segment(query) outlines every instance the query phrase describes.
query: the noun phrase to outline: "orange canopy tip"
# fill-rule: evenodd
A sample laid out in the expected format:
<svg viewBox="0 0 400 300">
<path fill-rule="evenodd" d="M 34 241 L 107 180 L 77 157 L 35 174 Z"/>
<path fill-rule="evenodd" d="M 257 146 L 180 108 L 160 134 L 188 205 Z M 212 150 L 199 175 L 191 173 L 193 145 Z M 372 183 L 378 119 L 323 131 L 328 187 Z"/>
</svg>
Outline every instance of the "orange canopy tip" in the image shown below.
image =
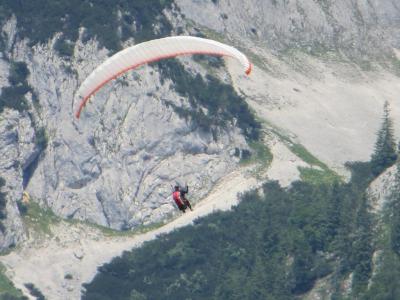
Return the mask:
<svg viewBox="0 0 400 300">
<path fill-rule="evenodd" d="M 250 74 L 252 70 L 252 65 L 251 63 L 246 71 L 245 70 L 246 75 L 250 75 Z"/>
</svg>

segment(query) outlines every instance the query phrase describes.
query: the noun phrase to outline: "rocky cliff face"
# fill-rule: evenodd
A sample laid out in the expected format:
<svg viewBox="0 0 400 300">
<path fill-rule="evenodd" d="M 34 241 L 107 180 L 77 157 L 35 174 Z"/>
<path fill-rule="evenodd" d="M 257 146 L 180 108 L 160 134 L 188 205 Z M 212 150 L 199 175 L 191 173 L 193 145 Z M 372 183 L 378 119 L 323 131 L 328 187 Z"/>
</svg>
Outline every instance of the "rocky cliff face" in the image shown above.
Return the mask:
<svg viewBox="0 0 400 300">
<path fill-rule="evenodd" d="M 239 1 L 201 1 L 177 0 L 185 17 L 192 20 L 194 27 L 208 32 L 211 36 L 234 43 L 245 50 L 256 66 L 250 80 L 240 80 L 236 86 L 246 94 L 248 103 L 257 111 L 258 116 L 292 134 L 295 139 L 332 168 L 341 173 L 345 173 L 343 166 L 346 161 L 368 160 L 371 154 L 382 114 L 384 101 L 390 101 L 396 136 L 400 134 L 400 115 L 398 94 L 399 78 L 397 74 L 399 34 L 398 30 L 399 12 L 395 1 L 247 1 L 243 3 Z"/>
<path fill-rule="evenodd" d="M 246 148 L 246 142 L 239 129 L 233 126 L 218 131 L 217 137 L 199 130 L 177 115 L 169 103 L 185 107 L 189 105 L 187 99 L 176 92 L 171 81 L 161 77 L 157 66 L 147 66 L 125 76 L 104 88 L 88 106 L 80 121 L 73 116 L 76 105 L 75 92 L 85 77 L 111 53 L 94 39 L 75 42 L 72 57 L 62 57 L 54 48 L 58 34 L 45 43 L 30 45 L 27 39 L 18 39 L 18 20 L 13 18 L 3 26 L 4 48 L 0 61 L 0 87 L 7 87 L 10 61 L 24 61 L 30 72 L 28 82 L 38 103 L 28 114 L 6 111 L 0 115 L 2 151 L 7 159 L 1 159 L 0 175 L 6 179 L 10 210 L 8 214 L 18 228 L 19 233 L 3 245 L 8 245 L 22 238 L 22 229 L 15 203 L 19 200 L 24 189 L 30 193 L 32 199 L 63 217 L 85 220 L 117 229 L 125 229 L 161 220 L 175 211 L 170 198 L 170 184 L 187 182 L 191 185 L 194 199 L 203 197 L 218 179 L 236 166 L 238 160 L 234 155 L 234 148 Z M 331 61 L 329 66 L 309 57 L 284 58 L 285 53 L 295 48 L 310 55 L 335 51 L 361 62 L 369 57 L 393 57 L 393 47 L 399 46 L 400 13 L 395 1 L 298 1 L 244 1 L 232 0 L 205 1 L 175 0 L 182 14 L 164 11 L 176 32 L 190 28 L 202 32 L 218 34 L 238 45 L 253 57 L 256 68 L 253 78 L 234 81 L 237 90 L 247 96 L 247 100 L 260 116 L 292 133 L 314 153 L 333 168 L 342 165 L 343 161 L 368 158 L 381 113 L 380 109 L 384 100 L 393 101 L 398 88 L 398 77 L 391 74 L 380 77 L 373 73 L 364 74 L 357 67 Z M 47 146 L 45 150 L 36 146 L 33 137 L 40 127 L 45 128 Z M 183 63 L 190 72 L 206 73 L 201 64 L 185 59 Z M 18 162 L 19 168 L 9 167 Z M 353 101 L 356 97 L 365 101 Z M 21 147 L 21 139 L 27 142 Z M 400 113 L 395 107 L 395 116 Z"/>
<path fill-rule="evenodd" d="M 196 22 L 233 38 L 278 51 L 283 51 L 298 48 L 310 53 L 316 53 L 329 50 L 337 50 L 362 59 L 364 55 L 382 56 L 382 51 L 389 55 L 393 54 L 390 47 L 399 47 L 400 43 L 400 9 L 398 3 L 393 0 L 379 0 L 365 1 L 345 0 L 341 1 L 287 0 L 283 1 L 269 0 L 252 0 L 243 2 L 238 0 L 197 1 L 187 0 L 176 0 L 186 16 Z"/>
<path fill-rule="evenodd" d="M 378 214 L 383 212 L 384 209 L 388 209 L 388 207 L 395 191 L 395 187 L 397 168 L 397 164 L 388 169 L 375 180 L 371 184 L 368 190 L 368 193 L 370 198 L 372 211 Z"/>
<path fill-rule="evenodd" d="M 25 234 L 17 206 L 17 201 L 22 201 L 23 174 L 25 169 L 36 159 L 40 152 L 35 142 L 35 132 L 30 119 L 26 114 L 21 114 L 12 110 L 6 110 L 0 117 L 0 163 L 1 177 L 6 181 L 2 191 L 6 196 L 5 219 L 1 221 L 4 226 L 4 231 L 0 231 L 0 248 L 6 248 L 16 244 L 25 238 Z"/>
<path fill-rule="evenodd" d="M 24 155 L 8 151 L 21 141 L 16 137 L 24 134 L 18 124 L 29 122 L 29 117 L 20 120 L 18 113 L 10 111 L 11 119 L 3 112 L 4 123 L 2 133 L 9 148 L 2 148 L 9 157 L 9 164 L 2 164 L 5 169 L 21 160 L 21 167 L 15 169 L 11 175 L 4 173 L 7 181 L 18 191 L 8 197 L 21 200 L 22 189 L 25 188 L 33 200 L 51 208 L 59 216 L 84 220 L 117 229 L 127 229 L 143 224 L 161 221 L 176 210 L 170 200 L 171 183 L 190 183 L 193 201 L 205 195 L 219 178 L 234 168 L 238 160 L 234 155 L 235 147 L 246 148 L 246 142 L 239 130 L 233 126 L 218 132 L 217 137 L 196 128 L 176 114 L 169 103 L 181 106 L 188 106 L 188 100 L 176 93 L 170 80 L 162 80 L 156 67 L 148 66 L 129 74 L 103 89 L 87 108 L 79 121 L 74 118 L 74 96 L 80 82 L 101 62 L 107 57 L 108 51 L 93 40 L 84 43 L 77 41 L 72 58 L 61 58 L 53 49 L 57 36 L 46 44 L 29 47 L 27 41 L 15 38 L 17 23 L 12 19 L 3 29 L 8 38 L 9 58 L 1 60 L 5 71 L 1 74 L 4 86 L 7 86 L 7 60 L 22 61 L 26 63 L 30 72 L 28 81 L 38 100 L 37 109 L 31 108 L 37 126 L 46 127 L 47 145 L 25 187 L 22 186 L 24 166 L 30 163 L 28 156 L 35 156 L 35 148 L 25 149 Z M 20 223 L 14 200 L 15 222 Z M 203 69 L 199 64 L 196 69 Z M 189 65 L 194 62 L 186 61 Z M 34 129 L 30 128 L 33 135 Z"/>
</svg>

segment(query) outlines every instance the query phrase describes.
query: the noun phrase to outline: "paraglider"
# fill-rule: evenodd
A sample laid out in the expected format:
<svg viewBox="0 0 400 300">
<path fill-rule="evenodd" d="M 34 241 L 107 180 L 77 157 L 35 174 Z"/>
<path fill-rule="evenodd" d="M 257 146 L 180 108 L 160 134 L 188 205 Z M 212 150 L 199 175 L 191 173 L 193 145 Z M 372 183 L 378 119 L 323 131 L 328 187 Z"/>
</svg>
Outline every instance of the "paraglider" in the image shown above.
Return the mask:
<svg viewBox="0 0 400 300">
<path fill-rule="evenodd" d="M 173 199 L 175 202 L 175 203 L 179 209 L 180 210 L 185 214 L 186 206 L 180 196 L 180 188 L 179 186 L 175 186 L 172 195 Z"/>
<path fill-rule="evenodd" d="M 82 83 L 77 92 L 77 95 L 81 100 L 75 114 L 78 119 L 91 96 L 95 95 L 105 84 L 131 70 L 152 62 L 184 55 L 193 55 L 197 54 L 217 56 L 233 58 L 242 66 L 245 74 L 249 75 L 252 69 L 252 65 L 245 55 L 235 48 L 220 42 L 203 38 L 188 36 L 173 36 L 144 42 L 125 49 L 115 54 L 106 60 L 93 71 L 89 75 Z M 186 196 L 188 192 L 188 185 L 185 189 L 175 186 L 172 196 L 178 208 L 183 212 L 188 208 L 192 211 L 192 207 Z"/>
<path fill-rule="evenodd" d="M 78 90 L 78 96 L 82 99 L 76 112 L 75 117 L 79 118 L 82 111 L 90 98 L 107 83 L 123 74 L 140 66 L 148 63 L 183 55 L 190 55 L 197 54 L 230 57 L 238 61 L 243 67 L 246 74 L 249 75 L 252 69 L 252 65 L 245 55 L 235 48 L 231 46 L 212 40 L 203 38 L 188 36 L 176 36 L 157 39 L 141 43 L 125 49 L 113 55 L 96 68 L 83 82 Z"/>
<path fill-rule="evenodd" d="M 188 188 L 187 184 L 185 189 L 182 188 L 178 185 L 176 185 L 172 194 L 173 199 L 175 202 L 175 203 L 182 212 L 185 213 L 185 212 L 188 207 L 191 211 L 193 210 L 191 205 L 189 201 L 186 197 L 186 195 L 188 192 Z"/>
</svg>

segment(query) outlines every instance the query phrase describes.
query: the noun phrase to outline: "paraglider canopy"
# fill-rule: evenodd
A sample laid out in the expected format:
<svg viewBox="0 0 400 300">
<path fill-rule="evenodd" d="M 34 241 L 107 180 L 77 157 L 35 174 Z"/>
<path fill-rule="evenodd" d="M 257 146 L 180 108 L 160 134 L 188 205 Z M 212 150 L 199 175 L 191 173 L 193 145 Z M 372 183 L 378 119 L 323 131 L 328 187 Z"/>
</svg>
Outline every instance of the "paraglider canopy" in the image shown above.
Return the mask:
<svg viewBox="0 0 400 300">
<path fill-rule="evenodd" d="M 76 112 L 76 117 L 79 118 L 82 111 L 90 97 L 103 87 L 107 83 L 128 71 L 148 63 L 177 56 L 184 55 L 200 54 L 231 57 L 237 60 L 243 67 L 246 74 L 249 75 L 252 69 L 252 65 L 245 55 L 233 47 L 213 40 L 196 37 L 186 36 L 176 36 L 153 40 L 141 43 L 123 50 L 113 55 L 96 68 L 82 83 L 78 91 L 78 96 L 82 99 Z"/>
</svg>

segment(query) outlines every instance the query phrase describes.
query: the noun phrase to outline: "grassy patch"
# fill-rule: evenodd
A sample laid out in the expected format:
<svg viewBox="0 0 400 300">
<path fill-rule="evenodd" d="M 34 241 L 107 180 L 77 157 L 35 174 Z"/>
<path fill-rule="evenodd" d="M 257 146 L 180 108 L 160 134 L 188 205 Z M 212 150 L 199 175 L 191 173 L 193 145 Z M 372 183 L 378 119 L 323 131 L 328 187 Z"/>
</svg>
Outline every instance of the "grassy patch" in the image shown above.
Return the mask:
<svg viewBox="0 0 400 300">
<path fill-rule="evenodd" d="M 100 231 L 105 237 L 127 237 L 148 232 L 157 229 L 166 224 L 166 222 L 158 222 L 147 225 L 142 225 L 137 227 L 132 230 L 117 230 L 100 225 L 84 221 L 72 219 L 63 219 L 60 217 L 56 216 L 52 210 L 48 208 L 47 209 L 40 207 L 40 205 L 32 201 L 27 204 L 19 204 L 19 208 L 25 224 L 31 233 L 42 235 L 52 235 L 51 225 L 52 226 L 64 221 L 72 226 L 78 226 L 80 225 Z"/>
<path fill-rule="evenodd" d="M 310 168 L 303 167 L 299 167 L 300 175 L 301 179 L 308 182 L 317 184 L 333 182 L 338 181 L 342 181 L 343 179 L 341 176 L 332 170 L 324 163 L 317 158 L 311 153 L 302 145 L 298 143 L 293 142 L 290 137 L 284 134 L 277 128 L 273 125 L 266 121 L 263 122 L 268 126 L 270 131 L 279 137 L 279 138 L 290 150 L 294 154 L 298 157 L 303 161 L 311 166 Z M 317 167 L 319 168 L 312 168 Z"/>
<path fill-rule="evenodd" d="M 41 234 L 47 234 L 51 235 L 51 230 L 50 226 L 61 221 L 61 218 L 57 217 L 49 208 L 45 209 L 41 207 L 35 202 L 31 201 L 30 203 L 26 205 L 27 209 L 26 213 L 23 217 L 26 225 L 35 232 Z"/>
<path fill-rule="evenodd" d="M 85 221 L 73 220 L 64 220 L 67 222 L 73 224 L 82 224 L 88 227 L 90 227 L 100 231 L 105 237 L 127 237 L 134 236 L 138 234 L 142 234 L 159 228 L 166 224 L 166 223 L 162 222 L 158 222 L 147 225 L 142 225 L 138 226 L 133 229 L 125 230 L 118 230 Z"/>
<path fill-rule="evenodd" d="M 252 154 L 249 158 L 242 159 L 240 163 L 243 165 L 246 165 L 254 163 L 259 163 L 266 167 L 272 162 L 273 156 L 269 148 L 263 142 L 259 141 L 252 141 L 248 143 L 250 144 L 249 145 L 252 150 Z"/>
<path fill-rule="evenodd" d="M 336 181 L 340 180 L 340 178 L 336 173 L 329 169 L 325 170 L 317 169 L 316 168 L 298 167 L 298 168 L 300 172 L 300 177 L 302 181 L 308 182 L 314 184 L 323 184 L 332 183 Z"/>
<path fill-rule="evenodd" d="M 341 181 L 343 179 L 337 173 L 332 170 L 324 163 L 319 160 L 308 151 L 305 147 L 300 144 L 293 143 L 288 147 L 293 153 L 305 162 L 312 166 L 316 166 L 321 169 L 299 167 L 300 174 L 300 178 L 304 181 L 317 184 L 333 182 L 337 181 Z"/>
<path fill-rule="evenodd" d="M 270 165 L 273 159 L 273 155 L 268 147 L 261 141 L 252 141 L 248 143 L 250 144 L 249 145 L 252 150 L 252 155 L 240 161 L 240 165 L 245 166 L 253 164 L 257 164 L 257 166 L 254 171 L 254 175 L 257 177 L 261 177 L 262 175 L 267 169 Z"/>
<path fill-rule="evenodd" d="M 328 167 L 314 156 L 303 146 L 301 144 L 291 143 L 292 144 L 287 144 L 287 145 L 291 151 L 305 162 L 311 165 L 320 167 L 321 168 L 325 170 L 329 168 Z"/>
<path fill-rule="evenodd" d="M 27 299 L 25 298 L 24 298 L 22 293 L 19 289 L 15 288 L 15 287 L 5 274 L 6 269 L 4 265 L 0 264 L 0 299 Z"/>
<path fill-rule="evenodd" d="M 342 177 L 332 170 L 325 164 L 319 160 L 314 156 L 303 146 L 299 144 L 292 144 L 289 148 L 293 153 L 305 162 L 312 166 L 316 166 L 321 169 L 311 168 L 299 167 L 300 174 L 300 178 L 304 181 L 311 183 L 317 184 L 328 183 L 332 183 L 336 181 L 341 181 Z"/>
</svg>

